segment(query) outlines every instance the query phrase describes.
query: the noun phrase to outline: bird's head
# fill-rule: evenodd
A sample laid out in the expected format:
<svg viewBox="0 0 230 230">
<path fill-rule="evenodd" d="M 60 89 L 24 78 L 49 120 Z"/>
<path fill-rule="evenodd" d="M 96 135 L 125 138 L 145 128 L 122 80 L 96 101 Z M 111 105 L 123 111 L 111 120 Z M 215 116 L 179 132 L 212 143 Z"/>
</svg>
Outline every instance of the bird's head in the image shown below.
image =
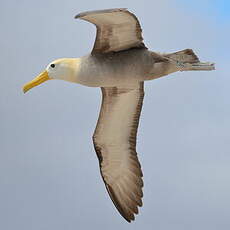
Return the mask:
<svg viewBox="0 0 230 230">
<path fill-rule="evenodd" d="M 48 80 L 56 79 L 68 81 L 72 82 L 76 82 L 76 71 L 78 68 L 79 61 L 75 58 L 64 58 L 62 59 L 58 59 L 50 63 L 43 72 L 38 75 L 38 76 L 31 81 L 27 83 L 23 86 L 23 92 L 25 93 L 32 88 Z"/>
</svg>

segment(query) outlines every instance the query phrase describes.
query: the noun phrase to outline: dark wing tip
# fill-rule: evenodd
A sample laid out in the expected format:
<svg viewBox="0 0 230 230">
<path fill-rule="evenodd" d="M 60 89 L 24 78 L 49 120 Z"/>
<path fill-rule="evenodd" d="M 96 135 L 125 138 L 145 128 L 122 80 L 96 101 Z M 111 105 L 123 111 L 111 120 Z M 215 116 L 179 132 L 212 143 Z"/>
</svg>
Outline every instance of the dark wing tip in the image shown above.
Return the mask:
<svg viewBox="0 0 230 230">
<path fill-rule="evenodd" d="M 103 179 L 105 183 L 106 187 L 106 188 L 113 203 L 119 212 L 122 217 L 129 223 L 130 223 L 135 220 L 135 215 L 133 214 L 137 214 L 139 213 L 138 206 L 141 207 L 142 205 L 142 201 L 140 198 L 141 204 L 136 205 L 137 211 L 138 212 L 132 211 L 130 210 L 129 212 L 125 211 L 122 206 L 122 205 L 119 200 L 118 200 L 116 195 L 111 186 L 105 182 L 104 177 Z"/>
<path fill-rule="evenodd" d="M 102 10 L 88 11 L 82 12 L 78 14 L 74 17 L 75 19 L 84 17 L 85 16 L 92 14 L 108 13 L 115 12 L 123 11 L 127 11 L 127 8 L 115 8 L 111 9 L 106 9 Z"/>
</svg>

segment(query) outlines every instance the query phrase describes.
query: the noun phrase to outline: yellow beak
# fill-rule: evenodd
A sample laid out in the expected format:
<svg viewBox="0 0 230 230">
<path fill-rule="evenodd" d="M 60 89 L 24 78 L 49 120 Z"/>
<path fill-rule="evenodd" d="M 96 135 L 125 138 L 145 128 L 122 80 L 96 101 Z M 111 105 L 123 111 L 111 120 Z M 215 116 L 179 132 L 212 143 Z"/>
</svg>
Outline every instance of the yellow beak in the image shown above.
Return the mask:
<svg viewBox="0 0 230 230">
<path fill-rule="evenodd" d="M 25 93 L 32 88 L 38 85 L 39 85 L 44 82 L 51 79 L 48 75 L 48 73 L 49 72 L 45 71 L 43 72 L 34 79 L 23 86 L 23 92 Z"/>
</svg>

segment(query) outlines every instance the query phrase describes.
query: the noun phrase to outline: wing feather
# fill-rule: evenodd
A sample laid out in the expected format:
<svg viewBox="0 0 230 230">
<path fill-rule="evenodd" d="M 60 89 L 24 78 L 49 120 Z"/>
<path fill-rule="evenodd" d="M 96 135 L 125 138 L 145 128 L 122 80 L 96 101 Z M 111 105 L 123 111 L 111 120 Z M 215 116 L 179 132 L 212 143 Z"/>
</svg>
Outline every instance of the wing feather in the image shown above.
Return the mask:
<svg viewBox="0 0 230 230">
<path fill-rule="evenodd" d="M 141 166 L 138 159 L 136 151 L 136 141 L 137 131 L 144 95 L 143 82 L 133 89 L 124 89 L 115 87 L 107 88 L 102 88 L 102 94 L 103 96 L 101 109 L 98 121 L 93 138 L 95 148 L 99 161 L 101 174 L 108 192 L 114 204 L 122 216 L 129 222 L 135 219 L 134 214 L 138 214 L 138 207 L 142 206 L 142 200 L 143 194 L 142 190 L 143 184 Z"/>
<path fill-rule="evenodd" d="M 139 22 L 136 16 L 123 7 L 119 9 L 112 9 L 93 11 L 84 12 L 77 15 L 74 17 L 93 23 L 97 29 L 96 38 L 92 52 L 93 53 L 102 53 L 115 52 L 132 48 L 144 48 L 145 46 L 143 42 L 142 34 L 142 30 Z"/>
</svg>

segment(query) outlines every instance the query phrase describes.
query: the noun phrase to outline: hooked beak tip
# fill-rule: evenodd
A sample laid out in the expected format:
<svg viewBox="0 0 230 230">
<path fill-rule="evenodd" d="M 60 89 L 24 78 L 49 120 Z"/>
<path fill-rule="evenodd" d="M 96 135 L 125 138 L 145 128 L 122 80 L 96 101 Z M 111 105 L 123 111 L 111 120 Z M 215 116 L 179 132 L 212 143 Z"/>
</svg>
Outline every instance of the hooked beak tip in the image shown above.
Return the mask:
<svg viewBox="0 0 230 230">
<path fill-rule="evenodd" d="M 49 77 L 47 71 L 45 71 L 41 73 L 41 74 L 31 81 L 27 83 L 23 86 L 23 90 L 24 94 L 32 88 L 38 85 L 39 85 L 44 82 L 51 79 Z"/>
</svg>

